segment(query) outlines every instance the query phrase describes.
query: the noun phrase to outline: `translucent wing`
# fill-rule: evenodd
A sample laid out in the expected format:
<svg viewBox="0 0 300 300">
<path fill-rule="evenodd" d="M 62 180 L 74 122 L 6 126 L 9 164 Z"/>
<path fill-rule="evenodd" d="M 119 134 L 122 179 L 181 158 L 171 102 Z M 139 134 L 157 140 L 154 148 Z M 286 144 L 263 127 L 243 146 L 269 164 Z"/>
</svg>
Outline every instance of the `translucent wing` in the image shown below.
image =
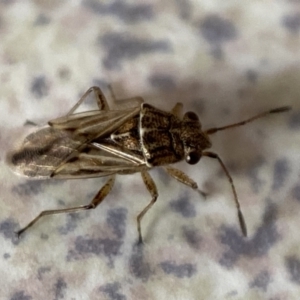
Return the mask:
<svg viewBox="0 0 300 300">
<path fill-rule="evenodd" d="M 123 124 L 127 120 L 139 113 L 140 107 L 128 110 L 116 111 L 92 111 L 75 114 L 53 120 L 49 122 L 50 127 L 43 128 L 27 136 L 19 150 L 12 152 L 8 154 L 8 160 L 13 170 L 20 175 L 42 179 L 51 177 L 66 178 L 82 178 L 104 176 L 118 172 L 119 173 L 125 172 L 125 169 L 135 168 L 139 164 L 134 157 L 134 153 L 128 153 L 124 156 L 122 149 L 115 149 L 112 146 L 104 147 L 99 146 L 99 141 L 106 138 Z M 97 138 L 97 145 L 92 144 Z"/>
<path fill-rule="evenodd" d="M 126 121 L 140 112 L 140 106 L 135 108 L 126 110 L 113 110 L 91 111 L 66 116 L 49 121 L 49 125 L 57 129 L 70 130 L 74 131 L 74 134 L 85 134 L 90 140 L 104 136 L 111 133 L 117 129 Z"/>
<path fill-rule="evenodd" d="M 113 152 L 109 151 L 109 148 L 105 150 L 93 148 L 93 145 L 89 145 L 84 151 L 78 154 L 78 156 L 74 157 L 57 168 L 53 174 L 53 178 L 67 179 L 84 178 L 101 177 L 116 174 L 127 174 L 139 172 L 147 167 L 141 156 L 138 160 L 136 154 L 128 152 L 125 156 L 121 148 L 118 152 L 116 147 Z"/>
</svg>

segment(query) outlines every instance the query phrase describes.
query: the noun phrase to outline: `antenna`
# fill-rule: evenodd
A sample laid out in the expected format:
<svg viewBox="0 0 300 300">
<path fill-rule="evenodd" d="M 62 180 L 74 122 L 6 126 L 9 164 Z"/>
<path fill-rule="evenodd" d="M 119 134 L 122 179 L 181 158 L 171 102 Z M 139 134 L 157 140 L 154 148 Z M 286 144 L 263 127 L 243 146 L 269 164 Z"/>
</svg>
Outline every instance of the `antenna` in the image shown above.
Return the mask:
<svg viewBox="0 0 300 300">
<path fill-rule="evenodd" d="M 284 107 L 279 107 L 265 112 L 261 113 L 243 121 L 242 121 L 232 124 L 226 126 L 220 127 L 211 128 L 205 131 L 205 133 L 209 135 L 212 134 L 216 133 L 218 131 L 224 130 L 240 126 L 244 125 L 251 122 L 255 120 L 266 116 L 270 114 L 285 112 L 291 110 L 291 106 L 282 106 Z"/>
</svg>

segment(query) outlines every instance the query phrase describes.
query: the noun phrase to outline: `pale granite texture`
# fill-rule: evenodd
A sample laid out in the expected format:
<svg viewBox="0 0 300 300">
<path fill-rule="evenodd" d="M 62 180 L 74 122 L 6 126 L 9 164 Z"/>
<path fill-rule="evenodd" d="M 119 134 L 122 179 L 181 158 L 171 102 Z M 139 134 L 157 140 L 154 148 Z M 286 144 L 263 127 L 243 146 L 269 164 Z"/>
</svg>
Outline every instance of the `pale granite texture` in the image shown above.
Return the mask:
<svg viewBox="0 0 300 300">
<path fill-rule="evenodd" d="M 23 300 L 48 299 L 106 299 L 110 300 L 171 299 L 224 299 L 275 300 L 300 299 L 300 141 L 300 2 L 296 0 L 266 1 L 183 0 L 161 1 L 115 1 L 1 0 L 0 5 L 0 168 L 0 251 L 0 299 Z M 107 84 L 112 85 L 118 99 L 139 95 L 153 105 L 168 110 L 178 101 L 184 102 L 185 110 L 193 110 L 200 116 L 204 128 L 223 125 L 246 118 L 264 110 L 284 105 L 293 105 L 292 112 L 267 117 L 245 127 L 219 133 L 212 137 L 214 150 L 223 158 L 234 180 L 250 234 L 246 239 L 240 233 L 229 183 L 216 161 L 204 157 L 195 167 L 180 162 L 177 166 L 191 176 L 208 195 L 205 200 L 196 192 L 172 180 L 161 170 L 151 171 L 160 193 L 158 200 L 142 222 L 145 245 L 137 246 L 136 217 L 150 199 L 139 175 L 119 176 L 112 192 L 97 210 L 75 214 L 51 216 L 40 221 L 18 241 L 13 232 L 25 225 L 42 210 L 87 204 L 103 184 L 103 179 L 56 181 L 29 181 L 12 173 L 5 162 L 6 152 L 20 142 L 26 133 L 36 130 L 34 124 L 43 125 L 50 119 L 64 115 L 90 86 L 99 85 L 108 96 Z M 91 101 L 85 109 L 92 109 Z"/>
</svg>

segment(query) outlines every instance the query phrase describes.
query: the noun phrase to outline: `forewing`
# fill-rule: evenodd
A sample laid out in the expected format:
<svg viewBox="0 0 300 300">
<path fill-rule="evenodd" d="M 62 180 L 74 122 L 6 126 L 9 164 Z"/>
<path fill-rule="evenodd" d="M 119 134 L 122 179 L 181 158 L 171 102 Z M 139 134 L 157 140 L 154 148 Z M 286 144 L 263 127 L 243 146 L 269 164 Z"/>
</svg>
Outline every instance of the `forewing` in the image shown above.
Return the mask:
<svg viewBox="0 0 300 300">
<path fill-rule="evenodd" d="M 19 150 L 17 150 L 8 154 L 8 161 L 13 171 L 21 175 L 29 177 L 42 178 L 40 179 L 49 177 L 54 170 L 59 166 L 61 162 L 73 153 L 78 148 L 82 145 L 82 141 L 84 137 L 76 136 L 75 137 L 71 131 L 61 130 L 50 127 L 45 127 L 27 136 L 24 141 Z"/>
<path fill-rule="evenodd" d="M 109 111 L 104 110 L 100 111 L 101 110 L 92 110 L 94 111 L 89 111 L 78 113 L 57 118 L 49 121 L 48 123 L 49 125 L 58 129 L 78 129 L 78 127 L 86 126 L 86 124 L 95 121 L 105 124 L 104 122 L 114 120 L 127 113 L 127 111 L 123 110 L 124 111 L 118 110 L 107 110 Z"/>
<path fill-rule="evenodd" d="M 57 129 L 66 130 L 70 130 L 74 132 L 74 134 L 82 135 L 85 134 L 88 140 L 93 140 L 91 139 L 102 137 L 111 133 L 114 131 L 126 121 L 130 118 L 136 115 L 140 112 L 140 107 L 136 107 L 132 109 L 122 110 L 114 110 L 90 111 L 66 116 L 49 121 L 49 125 Z"/>
<path fill-rule="evenodd" d="M 131 159 L 129 152 L 126 156 L 123 155 L 121 149 L 112 153 L 107 147 L 106 150 L 95 148 L 90 144 L 84 151 L 63 164 L 52 174 L 53 178 L 70 179 L 80 178 L 84 178 L 101 177 L 113 174 L 129 174 L 133 173 L 138 172 L 146 167 L 145 163 L 140 161 L 135 160 L 134 152 Z"/>
<path fill-rule="evenodd" d="M 77 174 L 68 176 L 74 178 L 105 176 L 126 167 L 127 160 L 119 161 L 119 167 L 108 172 L 108 167 L 115 165 L 107 162 L 106 157 L 109 151 L 98 150 L 96 157 L 91 156 L 87 158 L 84 152 L 88 146 L 94 139 L 98 139 L 109 135 L 130 118 L 139 113 L 141 107 L 137 107 L 133 109 L 118 111 L 92 111 L 75 114 L 56 119 L 49 122 L 50 127 L 43 128 L 33 133 L 26 137 L 20 149 L 8 154 L 8 160 L 11 167 L 16 173 L 25 176 L 43 179 L 52 176 L 57 169 L 64 165 L 64 178 L 67 178 L 67 168 L 70 168 L 71 174 Z M 96 161 L 96 171 L 90 170 Z M 113 154 L 114 158 L 117 159 L 119 155 Z M 98 170 L 101 166 L 106 169 Z M 89 177 L 88 174 L 94 174 Z M 77 169 L 76 173 L 73 169 Z M 76 159 L 78 160 L 75 164 Z"/>
</svg>

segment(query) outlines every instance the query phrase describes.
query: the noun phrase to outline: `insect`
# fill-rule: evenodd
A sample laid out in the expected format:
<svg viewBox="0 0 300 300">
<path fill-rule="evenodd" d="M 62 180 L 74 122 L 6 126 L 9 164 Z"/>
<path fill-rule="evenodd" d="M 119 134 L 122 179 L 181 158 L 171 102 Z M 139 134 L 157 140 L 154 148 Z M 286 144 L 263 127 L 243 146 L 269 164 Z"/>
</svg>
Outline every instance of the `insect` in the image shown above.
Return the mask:
<svg viewBox="0 0 300 300">
<path fill-rule="evenodd" d="M 131 108 L 116 110 L 110 110 L 106 99 L 100 88 L 95 86 L 88 89 L 76 104 L 65 116 L 49 121 L 47 126 L 27 136 L 19 150 L 9 153 L 8 157 L 10 165 L 15 172 L 27 177 L 43 179 L 49 178 L 60 179 L 68 179 L 102 177 L 108 177 L 107 181 L 89 204 L 69 208 L 48 210 L 43 211 L 16 234 L 19 236 L 44 216 L 49 215 L 82 211 L 96 208 L 110 192 L 113 187 L 117 174 L 125 175 L 139 172 L 152 198 L 150 202 L 137 216 L 137 228 L 139 240 L 142 243 L 141 222 L 144 216 L 157 200 L 158 192 L 155 184 L 148 171 L 155 167 L 161 166 L 172 177 L 195 190 L 199 190 L 196 182 L 181 171 L 169 165 L 185 159 L 188 164 L 194 165 L 203 157 L 207 156 L 218 161 L 230 183 L 240 226 L 243 235 L 247 236 L 246 224 L 240 206 L 232 177 L 218 154 L 207 150 L 212 146 L 209 136 L 219 131 L 243 125 L 270 114 L 284 112 L 290 110 L 289 106 L 280 107 L 261 113 L 243 121 L 224 126 L 203 130 L 198 116 L 193 112 L 187 112 L 182 116 L 183 104 L 177 103 L 170 112 L 163 111 L 143 102 L 141 97 L 131 98 L 139 104 Z M 75 113 L 78 108 L 88 97 L 93 92 L 99 109 L 85 112 Z"/>
</svg>

